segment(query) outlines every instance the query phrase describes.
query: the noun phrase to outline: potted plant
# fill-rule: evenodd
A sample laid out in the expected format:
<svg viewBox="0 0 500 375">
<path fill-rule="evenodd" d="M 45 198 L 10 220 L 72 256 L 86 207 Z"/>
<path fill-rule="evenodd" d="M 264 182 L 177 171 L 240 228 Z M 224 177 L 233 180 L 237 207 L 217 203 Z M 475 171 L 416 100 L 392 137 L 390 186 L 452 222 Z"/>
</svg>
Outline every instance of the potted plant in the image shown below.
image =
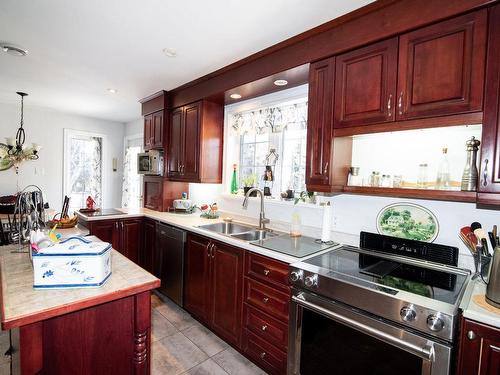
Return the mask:
<svg viewBox="0 0 500 375">
<path fill-rule="evenodd" d="M 244 187 L 244 194 L 246 195 L 249 190 L 254 187 L 257 181 L 257 176 L 254 174 L 250 174 L 252 175 L 247 176 L 242 180 Z M 257 192 L 252 192 L 250 196 L 255 197 L 257 196 Z"/>
</svg>

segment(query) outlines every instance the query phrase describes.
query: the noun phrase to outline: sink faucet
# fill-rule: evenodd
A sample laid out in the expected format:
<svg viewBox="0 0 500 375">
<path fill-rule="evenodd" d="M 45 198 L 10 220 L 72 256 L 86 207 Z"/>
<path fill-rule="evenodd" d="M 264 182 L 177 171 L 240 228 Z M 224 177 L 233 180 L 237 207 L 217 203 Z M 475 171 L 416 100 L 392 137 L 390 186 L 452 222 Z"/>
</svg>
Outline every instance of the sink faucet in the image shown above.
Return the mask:
<svg viewBox="0 0 500 375">
<path fill-rule="evenodd" d="M 249 190 L 246 194 L 242 205 L 244 209 L 247 209 L 248 203 L 248 198 L 251 193 L 255 191 L 256 192 L 260 195 L 261 201 L 261 206 L 259 220 L 259 230 L 266 230 L 265 225 L 265 224 L 270 222 L 270 220 L 266 218 L 265 219 L 264 202 L 264 195 L 262 191 L 255 187 Z"/>
</svg>

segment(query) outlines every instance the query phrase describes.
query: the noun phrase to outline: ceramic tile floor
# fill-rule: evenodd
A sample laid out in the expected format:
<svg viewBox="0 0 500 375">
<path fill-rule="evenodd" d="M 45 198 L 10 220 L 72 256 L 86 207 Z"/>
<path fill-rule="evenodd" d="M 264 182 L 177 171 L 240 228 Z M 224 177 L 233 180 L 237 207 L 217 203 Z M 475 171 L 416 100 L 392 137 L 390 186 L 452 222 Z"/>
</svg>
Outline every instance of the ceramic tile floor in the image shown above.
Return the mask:
<svg viewBox="0 0 500 375">
<path fill-rule="evenodd" d="M 166 298 L 161 299 L 153 293 L 152 298 L 152 343 L 151 366 L 153 375 L 161 374 L 172 375 L 184 374 L 195 375 L 261 375 L 265 373 L 193 318 L 184 310 Z"/>
</svg>

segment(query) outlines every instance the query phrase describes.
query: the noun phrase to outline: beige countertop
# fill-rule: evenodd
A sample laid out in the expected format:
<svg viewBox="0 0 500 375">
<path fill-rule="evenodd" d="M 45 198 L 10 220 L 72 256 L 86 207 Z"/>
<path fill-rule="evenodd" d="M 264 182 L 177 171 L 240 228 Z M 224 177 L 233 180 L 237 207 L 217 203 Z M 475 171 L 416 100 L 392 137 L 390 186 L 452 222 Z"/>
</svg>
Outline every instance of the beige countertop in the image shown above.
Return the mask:
<svg viewBox="0 0 500 375">
<path fill-rule="evenodd" d="M 11 253 L 12 250 L 18 250 L 18 245 L 0 246 L 0 263 L 2 315 L 1 319 L 2 329 L 10 329 L 100 304 L 156 288 L 160 285 L 160 280 L 143 269 L 116 251 L 112 249 L 112 275 L 101 288 L 83 289 L 33 290 L 33 269 L 27 253 Z"/>
<path fill-rule="evenodd" d="M 317 255 L 331 250 L 332 248 L 327 249 L 305 257 L 299 258 L 275 251 L 259 247 L 248 242 L 237 239 L 198 227 L 201 225 L 223 222 L 222 218 L 227 216 L 222 213 L 220 219 L 207 219 L 201 218 L 199 212 L 191 214 L 183 214 L 164 212 L 160 212 L 143 208 L 135 209 L 118 208 L 117 210 L 123 211 L 123 215 L 115 215 L 90 217 L 78 212 L 77 213 L 82 219 L 90 221 L 116 219 L 140 217 L 145 217 L 178 227 L 179 228 L 211 238 L 228 244 L 290 264 L 299 261 L 304 260 Z M 251 225 L 258 226 L 257 218 L 234 218 L 236 222 L 243 222 Z M 273 228 L 271 229 L 284 230 L 281 228 Z"/>
<path fill-rule="evenodd" d="M 484 295 L 486 292 L 486 286 L 481 279 L 475 279 L 470 282 L 463 298 L 461 306 L 465 318 L 489 325 L 500 329 L 500 314 L 486 309 L 474 302 L 473 298 L 477 295 Z"/>
</svg>

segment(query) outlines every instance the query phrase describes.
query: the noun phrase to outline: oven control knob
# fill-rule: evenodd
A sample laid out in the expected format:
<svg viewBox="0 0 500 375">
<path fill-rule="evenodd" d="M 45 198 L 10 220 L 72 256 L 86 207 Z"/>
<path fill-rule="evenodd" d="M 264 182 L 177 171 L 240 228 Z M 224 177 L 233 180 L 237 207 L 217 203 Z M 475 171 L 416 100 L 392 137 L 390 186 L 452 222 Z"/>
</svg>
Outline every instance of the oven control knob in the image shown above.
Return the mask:
<svg viewBox="0 0 500 375">
<path fill-rule="evenodd" d="M 307 276 L 304 281 L 306 287 L 316 287 L 318 283 L 318 277 L 315 273 L 314 275 Z"/>
<path fill-rule="evenodd" d="M 400 311 L 400 315 L 402 320 L 408 322 L 414 321 L 416 317 L 416 313 L 415 309 L 409 306 L 404 306 Z"/>
<path fill-rule="evenodd" d="M 292 282 L 296 282 L 302 279 L 303 275 L 302 269 L 297 271 L 293 271 L 291 272 L 289 277 Z"/>
<path fill-rule="evenodd" d="M 429 315 L 427 319 L 427 325 L 430 330 L 436 332 L 442 330 L 444 326 L 444 323 L 442 319 L 437 316 L 433 314 L 431 315 Z"/>
</svg>

